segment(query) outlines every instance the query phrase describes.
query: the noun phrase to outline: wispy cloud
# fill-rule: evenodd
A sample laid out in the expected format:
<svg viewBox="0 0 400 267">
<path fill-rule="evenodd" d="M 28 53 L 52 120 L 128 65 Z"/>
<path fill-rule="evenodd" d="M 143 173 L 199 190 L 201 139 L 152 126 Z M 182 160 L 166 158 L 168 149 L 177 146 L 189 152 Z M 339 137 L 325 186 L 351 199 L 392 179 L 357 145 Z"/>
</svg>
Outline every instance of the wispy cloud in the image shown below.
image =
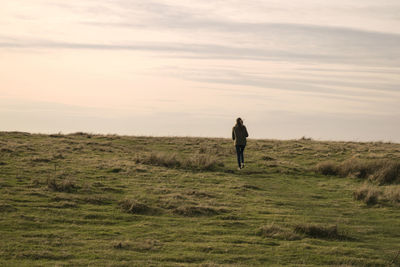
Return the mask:
<svg viewBox="0 0 400 267">
<path fill-rule="evenodd" d="M 302 5 L 290 4 L 275 5 L 271 2 L 251 2 L 244 4 L 239 1 L 230 1 L 230 5 L 219 3 L 195 3 L 193 8 L 181 1 L 134 1 L 120 0 L 114 1 L 104 0 L 95 2 L 86 0 L 76 3 L 35 2 L 31 4 L 38 13 L 39 7 L 48 8 L 54 12 L 63 12 L 63 17 L 72 17 L 76 19 L 47 21 L 40 18 L 31 28 L 41 27 L 45 23 L 54 23 L 59 27 L 52 27 L 50 31 L 44 31 L 39 35 L 42 40 L 36 40 L 25 32 L 15 32 L 14 36 L 19 39 L 0 40 L 0 46 L 6 48 L 36 48 L 151 51 L 172 54 L 176 57 L 191 57 L 221 59 L 239 59 L 297 61 L 317 63 L 336 63 L 379 66 L 400 66 L 400 34 L 356 28 L 359 24 L 350 23 L 345 26 L 337 26 L 327 23 L 319 23 L 318 15 L 314 15 L 316 23 L 294 23 L 267 21 L 257 14 L 257 8 L 266 12 L 264 17 L 273 17 L 275 13 L 290 12 L 292 6 L 302 9 Z M 315 12 L 332 8 L 336 14 L 347 12 L 351 9 L 362 14 L 375 7 L 377 14 L 386 14 L 390 11 L 400 10 L 400 5 L 393 1 L 387 1 L 385 8 L 379 7 L 370 0 L 361 5 L 356 1 L 345 4 L 321 4 L 308 2 L 302 3 L 305 8 L 315 8 Z M 237 19 L 232 18 L 229 12 L 217 11 L 222 7 L 240 16 L 240 6 L 250 10 L 256 18 L 252 20 L 242 16 Z M 73 33 L 77 28 L 83 32 L 79 36 Z M 292 21 L 286 17 L 286 21 Z"/>
<path fill-rule="evenodd" d="M 400 35 L 369 32 L 346 29 L 303 25 L 267 24 L 269 25 L 242 25 L 237 27 L 230 25 L 231 30 L 247 32 L 246 34 L 252 33 L 256 36 L 254 44 L 243 44 L 239 42 L 234 44 L 200 44 L 196 43 L 140 42 L 133 43 L 116 41 L 107 43 L 92 43 L 65 41 L 37 40 L 0 37 L 0 46 L 7 48 L 36 48 L 69 49 L 121 50 L 136 50 L 172 53 L 177 57 L 183 57 L 190 56 L 202 58 L 269 60 L 283 60 L 355 64 L 362 64 L 388 66 L 400 66 L 400 50 L 398 45 L 400 41 Z M 270 45 L 269 42 L 277 43 L 282 45 Z M 263 39 L 262 41 L 256 39 Z"/>
</svg>

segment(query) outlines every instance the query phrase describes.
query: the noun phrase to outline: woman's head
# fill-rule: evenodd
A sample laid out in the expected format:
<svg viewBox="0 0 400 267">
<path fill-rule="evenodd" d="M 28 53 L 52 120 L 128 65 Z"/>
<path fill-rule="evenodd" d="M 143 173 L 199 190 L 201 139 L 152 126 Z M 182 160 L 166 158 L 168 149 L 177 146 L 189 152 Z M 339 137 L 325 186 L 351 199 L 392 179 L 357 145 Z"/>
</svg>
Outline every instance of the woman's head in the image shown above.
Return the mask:
<svg viewBox="0 0 400 267">
<path fill-rule="evenodd" d="M 243 121 L 240 117 L 236 119 L 236 124 L 239 125 L 243 125 Z"/>
</svg>

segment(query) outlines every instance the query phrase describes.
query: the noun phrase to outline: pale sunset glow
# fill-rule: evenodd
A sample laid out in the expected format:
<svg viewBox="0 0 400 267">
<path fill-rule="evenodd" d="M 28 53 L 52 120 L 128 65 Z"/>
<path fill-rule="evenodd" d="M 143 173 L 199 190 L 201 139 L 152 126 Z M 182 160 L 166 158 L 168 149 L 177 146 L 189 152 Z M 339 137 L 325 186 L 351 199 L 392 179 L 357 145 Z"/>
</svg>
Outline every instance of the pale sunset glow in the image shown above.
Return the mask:
<svg viewBox="0 0 400 267">
<path fill-rule="evenodd" d="M 228 137 L 237 116 L 242 116 L 252 138 L 292 139 L 304 136 L 326 140 L 384 141 L 400 142 L 400 2 L 396 0 L 346 0 L 330 1 L 310 0 L 288 1 L 269 0 L 263 1 L 195 1 L 173 0 L 138 1 L 134 0 L 82 0 L 78 1 L 15 0 L 0 2 L 0 109 L 1 131 L 22 131 L 47 133 L 80 131 L 96 133 L 112 133 L 135 135 Z"/>
</svg>

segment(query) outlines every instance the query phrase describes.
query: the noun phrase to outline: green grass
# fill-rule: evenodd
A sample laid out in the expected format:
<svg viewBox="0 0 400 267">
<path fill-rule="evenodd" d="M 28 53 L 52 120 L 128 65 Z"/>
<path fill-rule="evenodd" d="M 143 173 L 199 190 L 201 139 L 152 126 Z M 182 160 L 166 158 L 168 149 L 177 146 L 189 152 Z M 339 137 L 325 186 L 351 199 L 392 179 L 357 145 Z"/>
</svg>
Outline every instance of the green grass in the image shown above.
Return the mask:
<svg viewBox="0 0 400 267">
<path fill-rule="evenodd" d="M 228 139 L 205 138 L 140 137 L 76 133 L 71 135 L 45 135 L 14 132 L 0 132 L 0 266 L 247 266 L 399 266 L 400 259 L 395 257 L 400 250 L 400 219 L 398 185 L 369 184 L 381 192 L 383 201 L 377 201 L 370 205 L 354 197 L 365 185 L 368 177 L 361 178 L 319 174 L 315 169 L 323 161 L 338 165 L 354 158 L 364 161 L 400 161 L 400 144 L 386 143 L 322 142 L 305 139 L 285 141 L 271 140 L 249 140 L 245 152 L 246 168 L 238 172 L 232 141 Z"/>
</svg>

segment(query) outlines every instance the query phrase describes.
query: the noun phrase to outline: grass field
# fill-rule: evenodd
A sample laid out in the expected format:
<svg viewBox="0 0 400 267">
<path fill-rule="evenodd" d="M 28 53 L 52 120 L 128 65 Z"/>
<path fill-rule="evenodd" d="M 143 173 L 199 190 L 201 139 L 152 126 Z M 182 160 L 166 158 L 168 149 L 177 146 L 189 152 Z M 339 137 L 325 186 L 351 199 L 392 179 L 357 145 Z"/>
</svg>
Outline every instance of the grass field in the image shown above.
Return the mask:
<svg viewBox="0 0 400 267">
<path fill-rule="evenodd" d="M 283 266 L 400 266 L 400 196 L 399 179 L 400 144 L 389 143 L 325 142 L 306 139 L 285 141 L 271 140 L 249 140 L 245 151 L 246 167 L 237 171 L 234 147 L 230 139 L 204 138 L 141 137 L 87 134 L 83 133 L 46 135 L 15 132 L 0 132 L 0 266 Z M 326 164 L 333 168 L 344 168 L 345 162 L 350 169 L 361 162 L 369 162 L 371 166 L 378 162 L 391 162 L 390 180 L 378 180 L 384 167 L 364 173 L 361 169 L 351 171 L 321 171 L 321 164 Z"/>
</svg>

